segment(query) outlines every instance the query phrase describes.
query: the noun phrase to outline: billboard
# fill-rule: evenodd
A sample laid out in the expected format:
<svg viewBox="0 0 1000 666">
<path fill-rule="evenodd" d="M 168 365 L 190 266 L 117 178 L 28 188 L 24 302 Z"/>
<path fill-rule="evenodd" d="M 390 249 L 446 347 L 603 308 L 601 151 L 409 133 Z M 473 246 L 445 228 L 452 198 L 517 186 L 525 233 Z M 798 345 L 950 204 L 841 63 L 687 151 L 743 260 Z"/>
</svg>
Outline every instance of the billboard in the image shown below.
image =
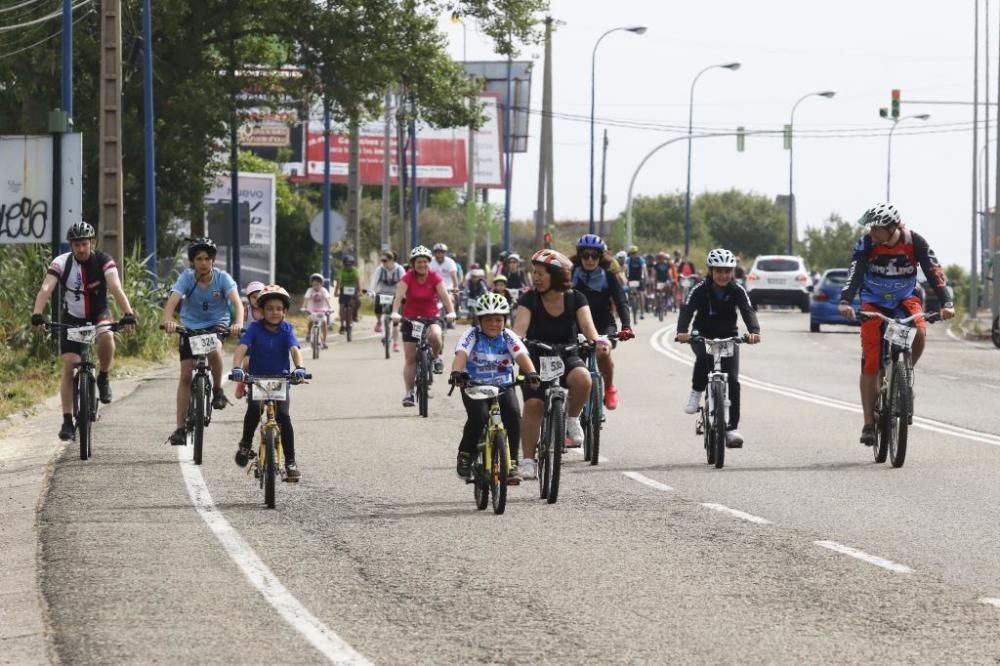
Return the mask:
<svg viewBox="0 0 1000 666">
<path fill-rule="evenodd" d="M 53 208 L 53 136 L 0 136 L 0 244 L 48 243 L 52 241 L 54 212 Z M 65 239 L 65 231 L 71 224 L 82 219 L 82 135 L 77 133 L 57 135 L 62 141 L 61 229 L 56 230 L 56 238 Z"/>
<path fill-rule="evenodd" d="M 251 281 L 256 280 L 269 284 L 275 282 L 276 212 L 275 174 L 239 172 L 240 240 L 240 287 Z M 221 209 L 228 212 L 231 201 L 231 179 L 227 174 L 217 177 L 205 200 L 209 218 L 207 222 L 210 229 L 226 225 L 216 217 Z M 220 239 L 226 242 L 218 243 L 217 263 L 230 269 L 229 252 L 231 230 L 227 227 Z M 242 228 L 245 219 L 247 231 Z"/>
</svg>

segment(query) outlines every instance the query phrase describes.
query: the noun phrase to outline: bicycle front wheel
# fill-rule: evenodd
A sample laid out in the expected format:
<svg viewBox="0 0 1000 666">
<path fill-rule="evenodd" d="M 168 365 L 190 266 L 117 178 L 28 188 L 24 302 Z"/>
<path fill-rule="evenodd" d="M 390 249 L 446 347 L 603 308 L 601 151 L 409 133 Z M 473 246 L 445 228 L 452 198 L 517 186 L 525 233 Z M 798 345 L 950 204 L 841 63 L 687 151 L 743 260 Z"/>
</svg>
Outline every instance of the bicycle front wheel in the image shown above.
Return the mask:
<svg viewBox="0 0 1000 666">
<path fill-rule="evenodd" d="M 191 398 L 194 403 L 194 464 L 198 465 L 202 464 L 206 409 L 207 391 L 207 384 L 205 375 L 197 375 L 195 379 Z"/>
<path fill-rule="evenodd" d="M 593 380 L 590 399 L 589 423 L 587 428 L 590 434 L 590 440 L 589 461 L 591 465 L 597 465 L 599 462 L 603 409 L 604 381 L 599 373 Z"/>
<path fill-rule="evenodd" d="M 313 324 L 313 326 L 310 337 L 311 339 L 312 359 L 315 360 L 319 358 L 320 352 L 320 335 L 319 324 Z"/>
<path fill-rule="evenodd" d="M 892 418 L 893 402 L 891 390 L 887 391 L 882 388 L 884 374 L 880 372 L 878 378 L 879 393 L 876 398 L 875 418 L 876 422 L 876 439 L 873 449 L 874 458 L 876 463 L 884 463 L 887 458 L 890 441 L 892 437 Z"/>
<path fill-rule="evenodd" d="M 714 406 L 714 413 L 712 416 L 712 448 L 714 452 L 714 464 L 717 469 L 721 469 L 724 465 L 726 446 L 725 394 L 723 384 L 720 382 L 712 386 Z"/>
<path fill-rule="evenodd" d="M 81 460 L 88 460 L 91 454 L 91 444 L 92 426 L 91 417 L 92 387 L 89 374 L 83 372 L 77 372 L 77 399 L 76 410 L 77 426 L 79 441 L 79 452 Z"/>
<path fill-rule="evenodd" d="M 539 483 L 539 493 L 541 499 L 547 499 L 550 485 L 550 481 L 551 467 L 549 463 L 548 449 L 550 445 L 550 432 L 552 428 L 551 414 L 544 415 L 538 447 L 536 452 L 537 468 L 537 476 Z"/>
<path fill-rule="evenodd" d="M 423 349 L 418 356 L 418 362 L 416 384 L 417 397 L 418 401 L 419 415 L 424 418 L 428 417 L 428 409 L 430 365 L 429 355 L 427 351 Z"/>
<path fill-rule="evenodd" d="M 890 417 L 892 432 L 889 442 L 889 457 L 892 467 L 897 468 L 902 467 L 905 461 L 907 449 L 909 419 L 912 413 L 912 394 L 911 387 L 907 374 L 908 358 L 905 362 L 902 358 L 894 367 L 890 390 L 893 397 L 893 408 Z"/>
<path fill-rule="evenodd" d="M 269 430 L 264 433 L 265 462 L 263 471 L 264 475 L 265 505 L 269 508 L 275 508 L 275 499 L 277 468 L 277 455 L 276 434 L 273 430 Z"/>
<path fill-rule="evenodd" d="M 491 446 L 490 491 L 494 513 L 499 515 L 504 513 L 506 505 L 510 457 L 507 439 L 504 431 L 497 431 L 493 435 Z"/>
<path fill-rule="evenodd" d="M 548 464 L 550 468 L 548 490 L 546 499 L 549 504 L 557 502 L 560 480 L 562 450 L 565 443 L 565 419 L 564 404 L 562 399 L 556 399 L 552 401 L 550 437 L 548 444 Z"/>
<path fill-rule="evenodd" d="M 392 324 L 390 316 L 383 316 L 383 342 L 385 359 L 390 359 L 390 351 L 392 335 Z"/>
</svg>

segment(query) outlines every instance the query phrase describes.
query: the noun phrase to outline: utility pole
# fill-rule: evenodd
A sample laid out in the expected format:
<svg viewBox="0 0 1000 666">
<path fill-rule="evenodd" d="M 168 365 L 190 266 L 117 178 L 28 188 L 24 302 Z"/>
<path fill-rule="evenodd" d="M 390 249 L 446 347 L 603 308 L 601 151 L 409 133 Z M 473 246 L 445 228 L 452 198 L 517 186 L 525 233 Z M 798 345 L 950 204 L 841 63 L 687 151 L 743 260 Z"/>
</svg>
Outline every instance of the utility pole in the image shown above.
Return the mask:
<svg viewBox="0 0 1000 666">
<path fill-rule="evenodd" d="M 600 199 L 600 205 L 599 224 L 600 234 L 602 238 L 606 236 L 605 212 L 606 196 L 605 192 L 606 180 L 606 165 L 607 151 L 609 143 L 607 129 L 605 128 L 603 133 L 602 152 L 601 182 Z"/>
<path fill-rule="evenodd" d="M 352 115 L 349 125 L 349 153 L 348 176 L 348 214 L 347 223 L 348 229 L 352 234 L 353 251 L 359 261 L 361 254 L 360 239 L 360 204 L 361 190 L 359 165 L 360 161 L 360 123 L 356 115 Z"/>
<path fill-rule="evenodd" d="M 390 249 L 390 224 L 389 219 L 391 179 L 391 151 L 390 147 L 391 141 L 392 111 L 392 94 L 391 89 L 387 89 L 385 95 L 383 149 L 383 172 L 381 204 L 380 245 L 380 251 L 384 252 Z"/>
<path fill-rule="evenodd" d="M 987 255 L 991 263 L 992 287 L 991 313 L 994 326 L 994 335 L 1000 333 L 996 328 L 1000 314 L 1000 224 L 998 224 L 998 216 L 1000 216 L 1000 140 L 997 140 L 997 148 L 994 190 L 994 214 L 989 217 Z M 997 92 L 998 96 L 997 102 L 1000 106 L 1000 78 L 998 78 Z M 1000 77 L 1000 56 L 998 56 L 998 77 Z M 988 215 L 989 204 L 986 205 Z"/>
<path fill-rule="evenodd" d="M 401 241 L 396 253 L 401 258 L 404 265 L 408 263 L 411 246 L 409 225 L 407 224 L 406 187 L 406 147 L 405 89 L 401 86 L 397 94 L 396 116 L 396 150 L 398 194 L 398 213 L 400 228 L 400 237 Z"/>
<path fill-rule="evenodd" d="M 122 203 L 123 198 L 121 128 L 121 110 L 122 100 L 121 77 L 122 64 L 121 43 L 121 0 L 101 0 L 101 57 L 99 143 L 99 227 L 102 246 L 117 258 L 120 275 L 124 260 L 124 241 Z"/>
<path fill-rule="evenodd" d="M 974 73 L 973 140 L 972 151 L 973 155 L 972 176 L 972 213 L 971 264 L 969 286 L 968 319 L 975 320 L 977 315 L 978 307 L 978 271 L 977 267 L 979 256 L 977 239 L 979 227 L 977 198 L 978 192 L 978 118 L 979 96 L 979 0 L 974 0 Z"/>
<path fill-rule="evenodd" d="M 542 119 L 540 142 L 538 182 L 534 243 L 534 247 L 541 247 L 543 242 L 544 230 L 547 218 L 546 209 L 548 188 L 553 187 L 547 167 L 549 163 L 548 154 L 551 149 L 552 82 L 551 58 L 552 54 L 551 43 L 553 20 L 551 16 L 546 16 L 545 21 L 543 86 Z"/>
</svg>

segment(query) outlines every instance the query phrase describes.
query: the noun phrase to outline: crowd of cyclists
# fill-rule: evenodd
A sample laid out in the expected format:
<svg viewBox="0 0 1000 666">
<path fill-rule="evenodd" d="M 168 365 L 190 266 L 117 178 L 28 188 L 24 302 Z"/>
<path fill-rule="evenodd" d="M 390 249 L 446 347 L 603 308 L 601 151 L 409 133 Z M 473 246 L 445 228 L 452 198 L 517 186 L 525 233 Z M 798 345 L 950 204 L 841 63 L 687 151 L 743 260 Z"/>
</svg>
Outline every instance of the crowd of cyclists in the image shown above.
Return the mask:
<svg viewBox="0 0 1000 666">
<path fill-rule="evenodd" d="M 702 337 L 729 337 L 738 333 L 737 316 L 744 320 L 747 344 L 760 343 L 760 326 L 744 287 L 740 258 L 723 247 L 707 252 L 705 276 L 679 251 L 642 255 L 635 244 L 614 256 L 601 236 L 585 233 L 568 255 L 554 249 L 539 249 L 526 262 L 516 253 L 502 252 L 493 266 L 470 265 L 467 272 L 442 243 L 412 248 L 403 265 L 392 251 L 384 251 L 364 291 L 355 257 L 345 254 L 331 290 L 320 273 L 313 273 L 301 307 L 311 315 L 338 315 L 341 333 L 358 319 L 362 293 L 375 298 L 376 333 L 389 307 L 394 353 L 402 350 L 403 408 L 413 407 L 419 336 L 413 333 L 418 321 L 431 349 L 435 375 L 445 372 L 446 329 L 454 327 L 459 312 L 467 313 L 469 328 L 459 333 L 450 364 L 450 384 L 487 383 L 502 389 L 501 409 L 512 457 L 511 483 L 538 477 L 535 456 L 541 433 L 544 390 L 539 379 L 539 357 L 527 341 L 567 346 L 583 340 L 594 348 L 599 371 L 604 380 L 603 406 L 612 411 L 620 405 L 612 354 L 617 342 L 634 338 L 630 296 L 638 299 L 637 317 L 641 319 L 658 304 L 677 313 L 677 341 L 688 342 L 695 328 Z M 297 379 L 306 375 L 294 328 L 287 319 L 293 300 L 282 286 L 251 282 L 244 288 L 245 306 L 233 277 L 215 265 L 217 247 L 210 238 L 197 238 L 186 248 L 189 267 L 178 276 L 162 309 L 162 328 L 172 334 L 180 325 L 189 330 L 223 330 L 239 340 L 228 377 L 237 382 L 236 398 L 245 397 L 240 381 L 246 373 L 286 374 Z M 914 314 L 922 307 L 915 295 L 918 265 L 941 301 L 943 320 L 955 315 L 951 295 L 942 270 L 926 240 L 903 224 L 897 209 L 889 203 L 874 206 L 861 217 L 862 228 L 840 304 L 843 315 L 853 319 L 852 299 L 861 294 L 862 310 Z M 110 322 L 109 292 L 116 302 L 126 333 L 136 322 L 112 258 L 94 246 L 95 228 L 81 221 L 68 230 L 71 251 L 53 259 L 36 298 L 30 322 L 40 329 L 46 324 L 42 313 L 57 285 L 63 287 L 62 318 L 73 324 Z M 567 390 L 566 447 L 581 447 L 584 437 L 579 417 L 591 390 L 591 375 L 579 354 L 565 354 L 562 384 Z M 879 324 L 870 318 L 862 326 L 862 371 L 860 384 L 864 418 L 861 442 L 870 446 L 874 436 L 872 411 L 879 358 Z M 178 343 L 180 364 L 176 398 L 176 428 L 167 439 L 172 445 L 183 446 L 194 356 L 183 334 Z M 483 401 L 463 400 L 468 414 L 455 458 L 458 476 L 468 478 L 473 449 L 486 417 Z M 63 367 L 61 388 L 63 418 L 58 437 L 67 441 L 74 436 L 71 378 L 80 349 L 64 337 L 59 341 Z M 738 427 L 740 415 L 739 350 L 723 363 L 729 378 L 730 417 L 725 445 L 734 448 L 744 445 Z M 696 413 L 713 357 L 695 342 L 691 393 L 683 411 Z M 109 376 L 114 354 L 114 337 L 107 331 L 97 338 L 100 401 L 111 402 Z M 220 411 L 230 404 L 223 389 L 224 351 L 221 343 L 207 356 L 213 380 L 212 407 Z M 299 479 L 288 401 L 278 410 L 288 479 Z M 251 441 L 261 408 L 249 399 L 235 459 L 243 467 L 253 455 Z M 327 347 L 329 319 L 310 316 L 310 325 L 320 325 L 323 349 Z M 924 348 L 924 324 L 918 320 L 914 362 Z M 383 305 L 377 296 L 392 294 L 392 305 Z M 521 401 L 515 395 L 520 373 Z"/>
</svg>

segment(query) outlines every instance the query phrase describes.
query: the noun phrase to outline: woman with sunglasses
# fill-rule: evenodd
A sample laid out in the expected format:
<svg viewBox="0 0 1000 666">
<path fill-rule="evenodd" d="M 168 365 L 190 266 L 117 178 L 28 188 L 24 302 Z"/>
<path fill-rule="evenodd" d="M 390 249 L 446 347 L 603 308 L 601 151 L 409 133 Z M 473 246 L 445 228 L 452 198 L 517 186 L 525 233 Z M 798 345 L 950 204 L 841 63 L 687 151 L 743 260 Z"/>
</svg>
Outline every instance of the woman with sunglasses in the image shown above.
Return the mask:
<svg viewBox="0 0 1000 666">
<path fill-rule="evenodd" d="M 593 234 L 585 234 L 576 243 L 576 254 L 573 259 L 572 287 L 585 295 L 590 308 L 595 327 L 601 335 L 611 335 L 617 331 L 612 303 L 621 320 L 622 326 L 618 336 L 621 341 L 635 337 L 630 327 L 630 316 L 627 299 L 620 283 L 612 269 L 612 259 L 602 238 Z M 614 383 L 614 365 L 611 355 L 611 347 L 597 347 L 597 363 L 605 383 L 604 405 L 608 410 L 615 410 L 618 405 L 618 391 Z"/>
<path fill-rule="evenodd" d="M 386 249 L 382 254 L 380 267 L 374 271 L 371 280 L 368 290 L 369 295 L 374 299 L 374 306 L 376 318 L 375 333 L 382 334 L 382 316 L 384 310 L 389 310 L 389 305 L 383 306 L 380 302 L 380 295 L 395 295 L 398 284 L 405 273 L 405 269 L 397 263 L 395 253 Z M 393 341 L 392 348 L 393 352 L 400 352 L 399 339 L 400 335 L 398 323 L 393 323 Z"/>
</svg>

